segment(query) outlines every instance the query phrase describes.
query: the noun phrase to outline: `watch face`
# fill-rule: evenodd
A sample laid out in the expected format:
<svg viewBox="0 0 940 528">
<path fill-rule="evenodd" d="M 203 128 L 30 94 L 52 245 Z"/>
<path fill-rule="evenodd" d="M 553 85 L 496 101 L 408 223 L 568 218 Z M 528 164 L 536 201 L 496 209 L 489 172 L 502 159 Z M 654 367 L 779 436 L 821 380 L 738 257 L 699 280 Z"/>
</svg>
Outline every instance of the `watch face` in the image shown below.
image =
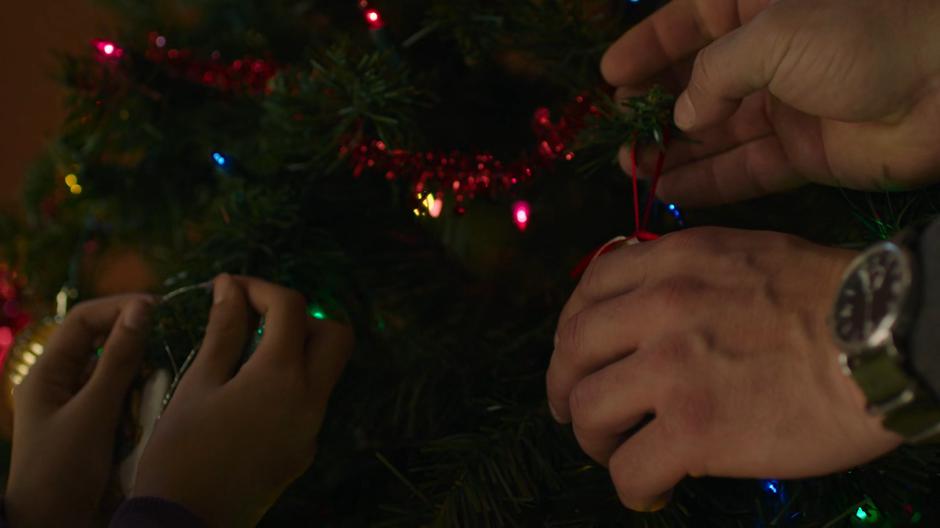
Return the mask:
<svg viewBox="0 0 940 528">
<path fill-rule="evenodd" d="M 851 348 L 863 348 L 879 346 L 889 337 L 896 323 L 910 287 L 911 276 L 908 258 L 895 244 L 883 244 L 862 256 L 850 270 L 839 293 L 834 307 L 833 320 L 836 337 L 845 345 Z"/>
</svg>

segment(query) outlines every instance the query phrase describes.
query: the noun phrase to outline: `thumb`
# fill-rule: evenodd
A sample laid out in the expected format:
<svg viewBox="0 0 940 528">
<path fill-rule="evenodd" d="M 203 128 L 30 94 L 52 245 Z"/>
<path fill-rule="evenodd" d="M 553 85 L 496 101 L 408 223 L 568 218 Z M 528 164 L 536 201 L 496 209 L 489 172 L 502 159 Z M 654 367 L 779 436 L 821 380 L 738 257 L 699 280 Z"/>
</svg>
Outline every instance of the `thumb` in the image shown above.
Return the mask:
<svg viewBox="0 0 940 528">
<path fill-rule="evenodd" d="M 770 85 L 780 65 L 788 54 L 792 31 L 782 14 L 782 10 L 771 7 L 748 24 L 735 30 L 702 49 L 696 58 L 687 88 L 678 98 L 675 107 L 675 123 L 681 129 L 687 131 L 700 130 L 728 119 L 738 108 L 745 97 Z"/>
</svg>

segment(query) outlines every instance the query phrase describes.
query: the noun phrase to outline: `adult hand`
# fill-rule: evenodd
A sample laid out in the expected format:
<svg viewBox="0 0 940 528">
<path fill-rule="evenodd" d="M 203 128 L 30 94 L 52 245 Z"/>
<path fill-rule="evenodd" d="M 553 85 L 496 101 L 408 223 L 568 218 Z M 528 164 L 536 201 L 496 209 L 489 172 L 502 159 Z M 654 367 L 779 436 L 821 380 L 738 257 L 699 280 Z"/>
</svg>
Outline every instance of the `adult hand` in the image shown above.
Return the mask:
<svg viewBox="0 0 940 528">
<path fill-rule="evenodd" d="M 580 445 L 596 461 L 608 467 L 623 504 L 641 510 L 662 508 L 672 488 L 685 476 L 799 478 L 830 473 L 864 463 L 896 447 L 902 440 L 867 413 L 864 394 L 842 371 L 826 320 L 842 275 L 854 253 L 826 248 L 784 234 L 704 228 L 675 233 L 653 242 L 618 248 L 592 262 L 562 313 L 547 379 L 548 398 L 554 414 L 562 422 L 571 422 Z M 650 414 L 653 420 L 633 431 Z"/>
<path fill-rule="evenodd" d="M 93 520 L 111 474 L 115 439 L 125 396 L 139 368 L 149 327 L 149 313 L 154 299 L 148 296 L 132 295 L 95 300 L 76 306 L 49 340 L 43 353 L 21 385 L 15 390 L 14 434 L 10 475 L 5 500 L 8 519 L 16 528 L 63 526 L 89 526 Z M 95 361 L 95 348 L 103 342 L 104 351 L 100 359 Z"/>
<path fill-rule="evenodd" d="M 350 330 L 336 323 L 317 321 L 307 316 L 305 298 L 293 291 L 255 279 L 222 275 L 214 283 L 214 301 L 203 345 L 157 425 L 140 461 L 133 496 L 161 497 L 181 504 L 212 526 L 237 527 L 255 525 L 286 487 L 309 467 L 314 457 L 317 438 L 331 392 L 342 372 L 354 343 Z M 255 311 L 265 317 L 264 335 L 255 353 L 239 370 L 238 365 L 247 340 L 254 327 L 250 322 Z"/>
<path fill-rule="evenodd" d="M 935 33 L 940 24 L 940 4 L 932 0 L 675 0 L 626 33 L 606 52 L 601 69 L 608 82 L 619 87 L 620 96 L 638 94 L 657 81 L 682 92 L 675 106 L 675 121 L 693 141 L 677 141 L 671 146 L 659 192 L 661 198 L 691 206 L 716 205 L 790 189 L 809 182 L 859 189 L 896 190 L 923 185 L 940 180 L 940 42 Z M 644 172 L 648 174 L 653 161 L 641 155 Z M 621 162 L 627 168 L 630 152 L 621 151 Z"/>
</svg>

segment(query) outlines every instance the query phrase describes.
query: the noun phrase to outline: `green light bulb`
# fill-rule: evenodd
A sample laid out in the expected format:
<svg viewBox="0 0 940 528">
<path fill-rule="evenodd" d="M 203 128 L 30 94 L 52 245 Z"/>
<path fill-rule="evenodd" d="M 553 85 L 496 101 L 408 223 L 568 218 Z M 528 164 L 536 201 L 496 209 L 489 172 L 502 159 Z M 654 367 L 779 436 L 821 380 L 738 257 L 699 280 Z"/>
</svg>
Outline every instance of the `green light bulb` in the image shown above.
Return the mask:
<svg viewBox="0 0 940 528">
<path fill-rule="evenodd" d="M 322 320 L 326 319 L 326 315 L 316 304 L 312 304 L 308 306 L 308 315 L 318 320 Z"/>
</svg>

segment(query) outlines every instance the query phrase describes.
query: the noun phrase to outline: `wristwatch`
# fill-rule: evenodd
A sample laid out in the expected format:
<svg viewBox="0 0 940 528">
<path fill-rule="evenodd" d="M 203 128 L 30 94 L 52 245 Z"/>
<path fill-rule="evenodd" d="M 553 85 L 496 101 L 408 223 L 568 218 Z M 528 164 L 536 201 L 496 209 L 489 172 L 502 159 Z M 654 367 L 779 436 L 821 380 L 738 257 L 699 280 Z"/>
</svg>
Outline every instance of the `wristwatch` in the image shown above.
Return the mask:
<svg viewBox="0 0 940 528">
<path fill-rule="evenodd" d="M 908 338 L 920 301 L 918 261 L 916 257 L 919 234 L 915 229 L 903 233 L 891 241 L 875 244 L 852 261 L 845 273 L 835 300 L 829 323 L 836 343 L 842 352 L 840 359 L 844 372 L 853 378 L 867 398 L 869 413 L 882 417 L 884 427 L 900 434 L 908 443 L 923 443 L 940 441 L 940 400 L 919 377 L 908 355 Z"/>
</svg>

